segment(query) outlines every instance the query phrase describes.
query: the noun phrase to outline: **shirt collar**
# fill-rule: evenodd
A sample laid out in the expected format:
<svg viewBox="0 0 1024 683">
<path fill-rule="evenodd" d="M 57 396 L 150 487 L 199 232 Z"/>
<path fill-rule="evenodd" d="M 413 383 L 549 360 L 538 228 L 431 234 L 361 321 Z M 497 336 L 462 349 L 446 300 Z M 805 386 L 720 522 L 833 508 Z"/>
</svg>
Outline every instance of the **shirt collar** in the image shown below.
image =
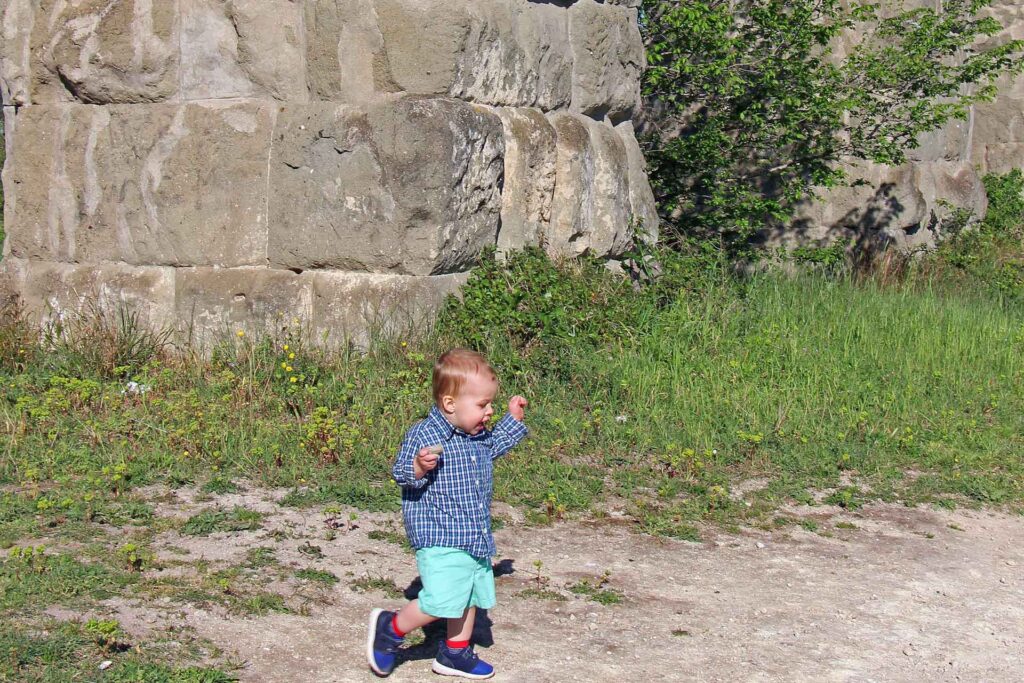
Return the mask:
<svg viewBox="0 0 1024 683">
<path fill-rule="evenodd" d="M 450 423 L 444 416 L 436 404 L 431 407 L 428 417 L 434 424 L 438 428 L 442 430 L 445 436 L 446 441 L 456 434 L 471 439 L 475 437 L 462 429 Z M 486 429 L 476 436 L 478 437 L 486 433 Z"/>
</svg>

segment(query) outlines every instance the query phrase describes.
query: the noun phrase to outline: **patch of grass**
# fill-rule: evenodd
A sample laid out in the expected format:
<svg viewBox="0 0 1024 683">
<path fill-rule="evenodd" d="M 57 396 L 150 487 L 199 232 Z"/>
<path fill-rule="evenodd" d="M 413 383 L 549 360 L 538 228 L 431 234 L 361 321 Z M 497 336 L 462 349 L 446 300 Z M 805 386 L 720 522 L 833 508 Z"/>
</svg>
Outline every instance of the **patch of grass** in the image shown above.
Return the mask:
<svg viewBox="0 0 1024 683">
<path fill-rule="evenodd" d="M 398 510 L 399 505 L 395 488 L 384 483 L 377 484 L 362 480 L 353 480 L 349 481 L 326 483 L 312 489 L 295 489 L 281 500 L 282 505 L 298 507 L 307 507 L 332 503 L 352 506 L 369 511 L 382 512 Z"/>
<path fill-rule="evenodd" d="M 260 528 L 263 516 L 261 513 L 237 506 L 230 511 L 226 511 L 218 509 L 204 511 L 189 518 L 181 528 L 181 533 L 185 535 L 204 536 L 219 532 L 253 531 Z"/>
<path fill-rule="evenodd" d="M 546 588 L 528 587 L 514 594 L 515 597 L 527 599 L 533 599 L 551 601 L 566 601 L 567 599 L 564 595 L 554 590 Z"/>
<path fill-rule="evenodd" d="M 384 593 L 388 598 L 397 599 L 404 597 L 403 591 L 396 585 L 392 579 L 380 576 L 374 576 L 366 575 L 351 582 L 350 587 L 353 591 L 360 592 L 378 591 Z"/>
<path fill-rule="evenodd" d="M 948 287 L 921 273 L 895 279 L 815 273 L 734 275 L 719 253 L 697 245 L 680 253 L 652 253 L 664 276 L 639 290 L 594 262 L 551 263 L 536 250 L 517 256 L 505 266 L 489 260 L 472 276 L 462 304 L 451 302 L 434 333 L 401 339 L 379 337 L 366 353 L 316 351 L 298 325 L 262 338 L 231 338 L 207 356 L 176 358 L 153 355 L 121 377 L 65 356 L 71 351 L 33 346 L 18 365 L 0 366 L 0 446 L 16 456 L 0 459 L 0 482 L 18 487 L 9 512 L 0 510 L 0 545 L 34 535 L 89 534 L 92 522 L 155 526 L 151 508 L 126 503 L 138 485 L 202 482 L 211 495 L 242 479 L 291 490 L 284 503 L 395 511 L 401 498 L 388 473 L 403 432 L 427 411 L 433 358 L 449 346 L 468 344 L 484 351 L 501 376 L 503 396 L 523 392 L 538 409 L 527 411 L 532 436 L 495 465 L 495 498 L 522 507 L 531 524 L 592 516 L 611 499 L 624 502 L 639 531 L 697 541 L 703 526 L 757 525 L 787 503 L 815 504 L 811 491 L 839 491 L 833 501 L 851 509 L 875 499 L 952 506 L 1020 507 L 1024 502 L 1024 465 L 1017 456 L 1024 427 L 1024 309 L 984 287 Z M 207 515 L 187 521 L 188 532 L 210 533 L 224 521 Z M 729 489 L 755 476 L 766 486 L 733 501 Z M 128 378 L 148 391 L 126 391 Z"/>
<path fill-rule="evenodd" d="M 610 572 L 605 572 L 602 576 L 594 580 L 584 579 L 565 586 L 571 592 L 603 605 L 613 605 L 621 603 L 623 599 L 621 591 L 606 587 L 610 579 Z"/>
<path fill-rule="evenodd" d="M 237 680 L 235 676 L 216 668 L 174 665 L 168 662 L 156 661 L 144 643 L 133 648 L 111 649 L 105 645 L 105 635 L 98 637 L 94 629 L 72 622 L 53 622 L 45 624 L 43 629 L 32 629 L 7 623 L 0 623 L 0 651 L 6 655 L 0 658 L 0 681 L 50 681 L 99 680 L 123 683 L 224 683 Z M 110 658 L 112 666 L 100 675 L 97 670 L 97 662 Z"/>
<path fill-rule="evenodd" d="M 368 532 L 367 537 L 371 540 L 378 540 L 387 542 L 398 546 L 407 551 L 411 551 L 412 549 L 409 543 L 407 535 L 403 532 L 396 530 L 393 525 L 389 525 L 382 529 L 375 529 Z"/>
<path fill-rule="evenodd" d="M 210 478 L 203 486 L 201 490 L 206 493 L 220 495 L 237 492 L 239 489 L 238 485 L 228 478 L 218 476 Z"/>
<path fill-rule="evenodd" d="M 320 583 L 327 585 L 332 585 L 339 582 L 339 578 L 331 572 L 312 568 L 304 568 L 296 572 L 295 576 L 300 579 Z"/>
<path fill-rule="evenodd" d="M 117 595 L 136 580 L 130 573 L 117 571 L 100 563 L 84 563 L 67 554 L 50 554 L 41 548 L 13 547 L 0 568 L 0 613 L 18 612 L 23 613 L 34 608 L 42 608 L 53 604 L 70 605 L 80 604 L 87 600 L 101 600 Z"/>
<path fill-rule="evenodd" d="M 854 530 L 860 528 L 856 524 L 849 522 L 843 521 L 835 523 L 835 527 L 839 529 Z"/>
<path fill-rule="evenodd" d="M 278 594 L 269 592 L 258 592 L 254 594 L 242 596 L 232 600 L 230 606 L 233 611 L 253 616 L 262 616 L 272 612 L 287 613 L 291 611 L 285 603 L 284 597 Z"/>
<path fill-rule="evenodd" d="M 250 548 L 247 552 L 243 566 L 247 568 L 256 569 L 270 566 L 274 566 L 279 563 L 274 549 L 270 547 L 262 547 Z"/>
</svg>

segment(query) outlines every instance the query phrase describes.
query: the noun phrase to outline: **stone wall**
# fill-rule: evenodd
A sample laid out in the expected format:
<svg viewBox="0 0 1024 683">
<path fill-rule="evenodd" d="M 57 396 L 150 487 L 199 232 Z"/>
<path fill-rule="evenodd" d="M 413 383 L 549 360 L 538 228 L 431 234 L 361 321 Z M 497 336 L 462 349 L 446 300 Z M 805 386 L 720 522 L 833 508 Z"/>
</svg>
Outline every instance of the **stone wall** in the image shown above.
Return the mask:
<svg viewBox="0 0 1024 683">
<path fill-rule="evenodd" d="M 370 322 L 430 312 L 487 246 L 505 250 L 539 243 L 554 254 L 614 257 L 629 247 L 637 230 L 650 235 L 658 229 L 654 203 L 631 122 L 637 109 L 643 53 L 634 1 L 547 0 L 1 0 L 0 81 L 9 151 L 4 172 L 6 231 L 0 286 L 21 296 L 30 311 L 46 317 L 72 310 L 91 297 L 106 305 L 131 304 L 153 324 L 187 330 L 201 342 L 238 329 L 263 329 L 299 317 L 332 343 L 364 333 Z"/>
<path fill-rule="evenodd" d="M 802 207 L 795 223 L 768 237 L 772 242 L 786 244 L 826 244 L 837 240 L 847 240 L 868 247 L 886 244 L 905 249 L 933 245 L 938 238 L 942 220 L 951 214 L 950 205 L 966 208 L 980 218 L 987 209 L 987 200 L 981 179 L 987 172 L 1004 173 L 1015 168 L 1024 168 L 1024 76 L 1016 79 L 1005 78 L 999 83 L 1000 93 L 994 102 L 974 106 L 967 121 L 952 120 L 944 129 L 921 137 L 919 148 L 908 154 L 908 162 L 898 168 L 869 163 L 851 163 L 848 168 L 853 185 L 824 193 L 820 200 Z M 1024 3 L 1020 0 L 996 0 L 984 12 L 997 18 L 1006 29 L 990 39 L 990 43 L 1001 44 L 1012 39 L 1024 39 Z M 907 4 L 941 9 L 941 0 L 908 0 Z M 838 47 L 839 54 L 860 38 L 854 31 L 847 35 Z"/>
</svg>

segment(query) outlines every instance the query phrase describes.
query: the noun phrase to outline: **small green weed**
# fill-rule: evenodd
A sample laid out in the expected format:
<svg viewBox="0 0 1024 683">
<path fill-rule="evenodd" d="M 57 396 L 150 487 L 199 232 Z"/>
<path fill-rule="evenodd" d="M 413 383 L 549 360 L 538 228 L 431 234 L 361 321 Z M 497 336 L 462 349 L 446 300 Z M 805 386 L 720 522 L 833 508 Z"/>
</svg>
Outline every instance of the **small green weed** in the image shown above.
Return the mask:
<svg viewBox="0 0 1024 683">
<path fill-rule="evenodd" d="M 352 591 L 361 592 L 377 591 L 382 592 L 389 598 L 398 599 L 403 597 L 403 591 L 395 584 L 393 580 L 385 577 L 367 575 L 357 579 L 350 584 Z"/>
<path fill-rule="evenodd" d="M 389 525 L 382 529 L 375 529 L 368 532 L 367 537 L 371 540 L 378 540 L 387 542 L 398 546 L 405 550 L 410 551 L 412 550 L 406 534 L 395 529 L 393 525 Z"/>
<path fill-rule="evenodd" d="M 260 528 L 263 517 L 261 513 L 237 506 L 230 511 L 226 511 L 218 509 L 204 511 L 189 518 L 182 527 L 181 533 L 187 535 L 204 536 L 219 532 L 251 531 Z"/>
<path fill-rule="evenodd" d="M 231 479 L 221 476 L 216 476 L 211 478 L 203 485 L 201 489 L 204 493 L 220 495 L 237 492 L 240 488 Z"/>
<path fill-rule="evenodd" d="M 339 582 L 339 578 L 334 574 L 328 571 L 311 568 L 305 568 L 296 572 L 295 576 L 300 579 L 319 583 L 327 585 L 332 585 Z"/>
<path fill-rule="evenodd" d="M 603 575 L 595 580 L 583 579 L 565 587 L 571 592 L 603 605 L 614 605 L 622 602 L 623 596 L 620 591 L 606 587 L 610 580 L 610 572 L 605 571 Z"/>
<path fill-rule="evenodd" d="M 274 548 L 262 546 L 261 547 L 251 548 L 247 551 L 245 560 L 242 566 L 252 569 L 257 569 L 276 565 L 278 562 Z"/>
</svg>

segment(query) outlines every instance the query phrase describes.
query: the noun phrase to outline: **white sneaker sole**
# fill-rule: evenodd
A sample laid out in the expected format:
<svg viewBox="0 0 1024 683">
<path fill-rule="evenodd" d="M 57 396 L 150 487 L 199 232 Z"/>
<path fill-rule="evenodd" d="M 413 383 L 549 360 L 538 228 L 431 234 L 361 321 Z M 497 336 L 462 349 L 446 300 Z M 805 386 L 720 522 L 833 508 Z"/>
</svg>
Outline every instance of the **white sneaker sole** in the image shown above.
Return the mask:
<svg viewBox="0 0 1024 683">
<path fill-rule="evenodd" d="M 368 624 L 367 633 L 367 643 L 366 647 L 367 661 L 370 668 L 374 673 L 380 676 L 388 676 L 390 672 L 384 672 L 377 667 L 373 653 L 373 647 L 375 639 L 377 621 L 379 616 L 384 610 L 380 608 L 376 608 L 371 611 Z"/>
<path fill-rule="evenodd" d="M 494 672 L 486 674 L 473 674 L 465 672 L 442 665 L 435 659 L 432 665 L 432 671 L 440 675 L 453 676 L 478 680 L 490 678 L 494 676 Z"/>
</svg>

